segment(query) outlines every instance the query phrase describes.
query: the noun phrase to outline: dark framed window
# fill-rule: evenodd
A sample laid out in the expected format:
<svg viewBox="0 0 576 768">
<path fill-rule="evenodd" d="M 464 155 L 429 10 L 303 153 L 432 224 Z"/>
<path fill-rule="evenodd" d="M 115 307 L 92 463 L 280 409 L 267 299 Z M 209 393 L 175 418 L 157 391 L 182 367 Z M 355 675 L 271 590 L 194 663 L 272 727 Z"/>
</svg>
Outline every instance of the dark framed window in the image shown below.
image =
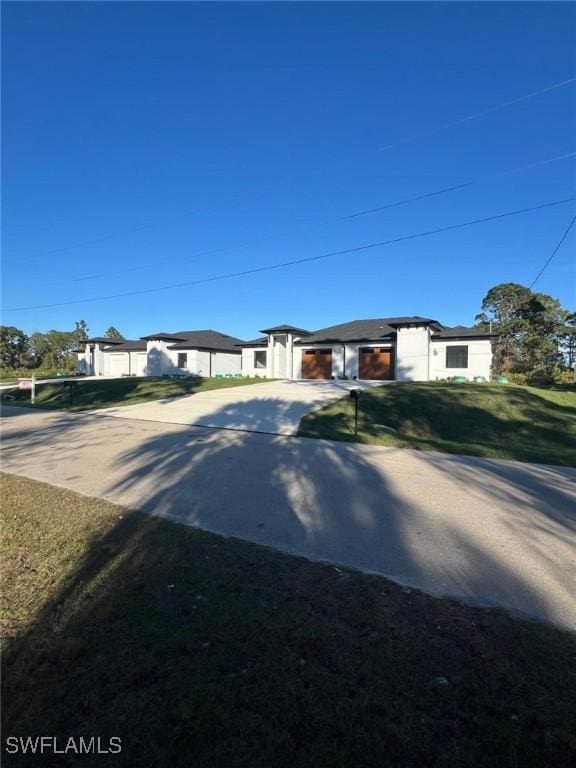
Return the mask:
<svg viewBox="0 0 576 768">
<path fill-rule="evenodd" d="M 330 355 L 332 354 L 332 350 L 330 349 L 321 349 L 320 351 L 319 349 L 319 354 L 324 355 Z"/>
<path fill-rule="evenodd" d="M 265 350 L 254 351 L 254 369 L 265 369 L 267 364 L 267 351 Z"/>
<path fill-rule="evenodd" d="M 446 346 L 446 368 L 468 368 L 468 345 Z"/>
<path fill-rule="evenodd" d="M 177 360 L 177 367 L 183 369 L 187 368 L 187 353 L 178 353 Z"/>
</svg>

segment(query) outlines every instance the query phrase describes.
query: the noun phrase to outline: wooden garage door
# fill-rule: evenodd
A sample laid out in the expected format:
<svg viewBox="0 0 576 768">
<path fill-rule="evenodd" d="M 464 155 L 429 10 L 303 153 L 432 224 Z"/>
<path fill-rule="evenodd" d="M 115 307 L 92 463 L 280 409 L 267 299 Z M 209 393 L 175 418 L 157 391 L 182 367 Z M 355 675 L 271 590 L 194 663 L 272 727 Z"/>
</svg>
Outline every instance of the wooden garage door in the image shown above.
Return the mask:
<svg viewBox="0 0 576 768">
<path fill-rule="evenodd" d="M 390 380 L 394 378 L 393 361 L 393 352 L 391 348 L 360 348 L 359 353 L 359 379 L 376 380 Z"/>
<path fill-rule="evenodd" d="M 314 350 L 304 350 L 302 354 L 302 378 L 307 379 L 330 379 L 332 374 L 332 349 L 316 349 Z"/>
</svg>

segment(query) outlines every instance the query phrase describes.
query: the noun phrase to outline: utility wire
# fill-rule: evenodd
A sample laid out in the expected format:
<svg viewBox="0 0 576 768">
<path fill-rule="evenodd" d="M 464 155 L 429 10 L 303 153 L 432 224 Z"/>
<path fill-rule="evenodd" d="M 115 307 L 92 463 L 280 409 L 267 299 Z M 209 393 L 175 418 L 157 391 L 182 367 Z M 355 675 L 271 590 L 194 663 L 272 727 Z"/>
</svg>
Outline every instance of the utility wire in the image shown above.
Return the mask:
<svg viewBox="0 0 576 768">
<path fill-rule="evenodd" d="M 411 142 L 419 138 L 423 138 L 440 132 L 451 127 L 475 120 L 488 114 L 504 109 L 508 107 L 528 100 L 535 97 L 576 82 L 576 76 L 568 79 L 552 84 L 544 88 L 529 93 L 511 100 L 492 106 L 480 111 L 446 123 L 426 131 L 420 132 L 401 139 L 378 149 L 379 152 L 383 152 L 403 144 Z"/>
<path fill-rule="evenodd" d="M 485 175 L 469 181 L 436 190 L 387 203 L 383 205 L 341 216 L 317 220 L 311 227 L 305 228 L 307 232 L 334 222 L 346 221 L 381 212 L 385 210 L 409 204 L 456 191 L 486 181 L 518 173 L 545 165 L 576 157 L 576 151 L 538 161 L 493 174 Z M 282 234 L 244 241 L 238 243 L 198 252 L 186 257 L 170 260 L 171 264 L 190 261 L 197 258 L 243 248 L 268 242 L 280 242 L 286 238 L 286 234 Z M 156 261 L 116 270 L 106 271 L 74 278 L 68 282 L 84 282 L 110 276 L 114 276 L 131 273 L 155 267 L 164 266 L 164 262 Z"/>
<path fill-rule="evenodd" d="M 195 214 L 222 207 L 222 203 L 206 208 L 196 208 L 168 218 L 162 221 L 151 222 L 92 239 L 83 241 L 70 245 L 36 253 L 26 257 L 26 261 L 46 256 L 95 245 L 120 237 L 163 225 Z M 576 82 L 576 76 L 511 100 L 444 124 L 425 132 L 413 135 L 381 148 L 377 151 L 382 152 L 404 143 L 412 141 L 418 138 L 428 136 L 453 126 L 474 120 L 485 115 L 505 108 L 572 83 Z M 7 263 L 24 260 L 23 259 L 10 259 L 3 262 Z M 237 196 L 242 197 L 243 193 Z"/>
<path fill-rule="evenodd" d="M 122 230 L 99 237 L 79 242 L 66 246 L 35 253 L 23 258 L 4 259 L 4 263 L 19 263 L 47 256 L 65 252 L 103 243 L 114 239 L 143 231 L 186 218 L 193 215 L 210 211 L 223 207 L 228 204 L 221 203 L 205 207 L 191 209 L 176 215 L 174 215 L 160 221 L 154 221 Z M 239 194 L 236 198 L 241 198 L 243 194 Z"/>
<path fill-rule="evenodd" d="M 450 231 L 521 214 L 545 209 L 570 202 L 575 201 L 576 196 L 564 199 L 468 221 L 422 232 L 333 252 L 263 266 L 169 285 L 102 296 L 68 301 L 11 308 L 2 311 L 7 312 L 16 312 L 83 304 L 113 299 L 154 293 L 202 284 L 254 274 L 322 260 L 337 256 L 359 252 Z"/>
<path fill-rule="evenodd" d="M 572 228 L 576 222 L 576 214 L 571 221 L 554 249 L 552 253 L 543 266 L 529 287 L 530 290 L 539 279 L 552 261 L 560 249 L 567 237 Z"/>
</svg>

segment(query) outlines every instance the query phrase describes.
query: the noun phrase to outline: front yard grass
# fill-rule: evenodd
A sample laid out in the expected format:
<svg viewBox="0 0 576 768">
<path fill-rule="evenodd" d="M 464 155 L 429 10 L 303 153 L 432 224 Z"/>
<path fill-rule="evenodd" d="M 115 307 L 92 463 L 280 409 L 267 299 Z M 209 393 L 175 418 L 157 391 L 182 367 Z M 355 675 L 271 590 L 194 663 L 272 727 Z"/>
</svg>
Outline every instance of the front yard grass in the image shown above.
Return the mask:
<svg viewBox="0 0 576 768">
<path fill-rule="evenodd" d="M 2 620 L 5 634 L 3 668 L 3 735 L 97 736 L 122 738 L 121 755 L 58 756 L 58 765 L 178 768 L 386 768 L 530 766 L 536 768 L 573 766 L 576 756 L 576 641 L 574 636 L 549 626 L 517 620 L 502 612 L 466 606 L 400 587 L 382 578 L 279 554 L 264 548 L 189 528 L 19 477 L 6 475 L 0 478 L 3 495 Z M 10 765 L 43 765 L 42 758 L 12 756 Z"/>
<path fill-rule="evenodd" d="M 36 407 L 50 409 L 75 411 L 129 405 L 212 390 L 263 383 L 264 379 L 209 379 L 190 377 L 171 378 L 151 377 L 140 378 L 132 377 L 115 379 L 89 380 L 78 379 L 71 382 L 56 382 L 36 385 Z M 3 394 L 2 403 L 10 405 L 30 406 L 30 391 L 11 390 Z"/>
<path fill-rule="evenodd" d="M 471 455 L 557 465 L 576 466 L 576 387 L 572 385 L 559 385 L 546 388 L 508 385 L 439 383 L 394 383 L 365 391 L 361 394 L 358 436 L 354 435 L 353 401 L 345 398 L 302 419 L 298 435 L 302 436 Z M 388 432 L 381 427 L 392 427 L 398 434 Z"/>
</svg>

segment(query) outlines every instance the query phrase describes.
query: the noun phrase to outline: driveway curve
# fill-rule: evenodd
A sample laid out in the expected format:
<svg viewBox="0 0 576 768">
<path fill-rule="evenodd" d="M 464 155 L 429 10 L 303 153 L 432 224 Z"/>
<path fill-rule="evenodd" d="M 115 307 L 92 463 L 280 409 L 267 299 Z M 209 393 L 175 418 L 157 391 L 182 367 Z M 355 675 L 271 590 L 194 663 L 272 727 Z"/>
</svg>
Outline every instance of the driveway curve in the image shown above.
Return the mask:
<svg viewBox="0 0 576 768">
<path fill-rule="evenodd" d="M 100 409 L 92 413 L 109 417 L 142 420 L 184 425 L 210 427 L 286 435 L 296 435 L 300 421 L 305 415 L 347 395 L 351 389 L 375 386 L 369 383 L 330 381 L 273 381 L 251 386 L 219 389 L 128 406 Z"/>
<path fill-rule="evenodd" d="M 237 537 L 314 559 L 352 566 L 439 595 L 458 597 L 465 601 L 506 608 L 521 614 L 576 629 L 576 470 L 572 469 L 276 435 L 199 428 L 83 413 L 46 412 L 9 407 L 3 420 L 3 469 L 214 532 Z"/>
</svg>

